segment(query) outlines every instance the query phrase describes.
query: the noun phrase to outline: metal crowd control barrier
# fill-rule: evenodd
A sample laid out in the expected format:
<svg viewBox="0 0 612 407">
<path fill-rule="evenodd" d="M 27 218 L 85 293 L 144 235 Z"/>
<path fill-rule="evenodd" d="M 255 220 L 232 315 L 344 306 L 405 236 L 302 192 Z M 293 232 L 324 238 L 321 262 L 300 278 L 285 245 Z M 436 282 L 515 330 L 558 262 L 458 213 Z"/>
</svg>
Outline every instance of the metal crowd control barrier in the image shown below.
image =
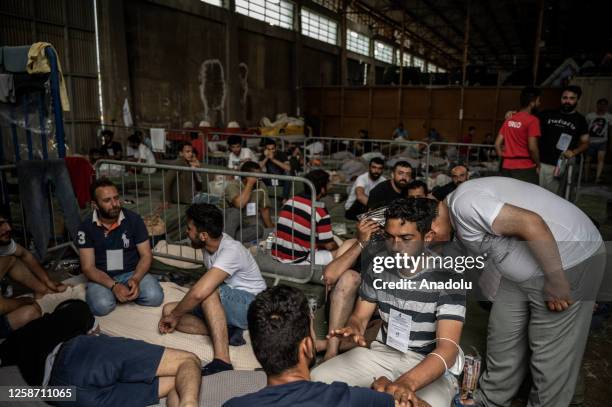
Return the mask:
<svg viewBox="0 0 612 407">
<path fill-rule="evenodd" d="M 310 188 L 311 208 L 311 215 L 309 234 L 310 262 L 308 275 L 302 278 L 297 278 L 287 275 L 262 271 L 262 275 L 272 278 L 277 282 L 281 279 L 298 283 L 305 283 L 311 280 L 316 268 L 321 268 L 314 264 L 316 229 L 316 191 L 312 182 L 305 178 L 256 172 L 243 172 L 225 169 L 192 167 L 160 164 L 152 165 L 134 162 L 102 159 L 95 164 L 97 177 L 108 177 L 116 183 L 125 202 L 127 198 L 133 198 L 136 212 L 142 215 L 159 215 L 164 222 L 165 228 L 162 240 L 166 240 L 166 251 L 154 251 L 154 255 L 167 258 L 195 263 L 203 263 L 197 257 L 197 252 L 193 252 L 190 256 L 183 252 L 184 246 L 179 245 L 178 255 L 169 253 L 168 244 L 185 242 L 184 235 L 186 228 L 182 220 L 183 212 L 182 207 L 187 207 L 194 201 L 218 204 L 224 215 L 224 230 L 230 215 L 238 220 L 238 232 L 231 236 L 244 243 L 253 242 L 260 252 L 260 239 L 265 237 L 265 233 L 260 233 L 260 222 L 264 222 L 261 210 L 274 209 L 273 215 L 269 216 L 270 220 L 274 219 L 274 236 L 277 236 L 280 211 L 279 198 L 286 198 L 290 196 L 277 194 L 277 186 L 284 182 L 290 182 L 291 197 L 296 195 L 295 183 L 300 183 Z M 238 183 L 239 198 L 246 187 L 241 180 L 250 177 L 258 179 L 256 185 L 249 198 L 249 203 L 255 191 L 255 206 L 245 205 L 238 208 L 230 208 L 226 201 L 225 191 L 228 184 L 232 182 Z M 259 192 L 268 193 L 266 188 L 260 184 L 261 180 L 269 180 L 273 187 L 272 208 L 260 208 Z M 187 191 L 181 191 L 181 177 L 186 175 L 191 179 L 191 188 Z M 176 230 L 168 231 L 171 210 L 176 212 Z M 244 231 L 255 226 L 255 239 L 245 241 Z M 196 187 L 197 176 L 209 188 L 200 195 Z M 292 207 L 291 229 L 293 243 L 295 240 L 295 207 Z M 158 202 L 154 204 L 154 184 L 161 180 L 161 185 L 159 189 Z M 255 216 L 255 224 L 243 225 L 245 209 L 247 216 Z M 172 184 L 175 191 L 166 191 L 166 186 Z M 176 191 L 176 203 L 169 203 L 174 199 L 170 196 Z M 291 263 L 277 263 L 291 269 Z M 161 172 L 161 176 L 151 172 L 152 169 Z M 174 177 L 173 181 L 167 181 L 167 177 Z M 126 176 L 126 169 L 132 170 Z M 182 201 L 186 195 L 188 202 Z M 265 231 L 273 228 L 261 228 Z M 140 168 L 140 175 L 135 170 Z M 115 173 L 108 173 L 114 169 Z M 296 249 L 292 243 L 292 250 Z"/>
<path fill-rule="evenodd" d="M 53 196 L 50 190 L 48 202 L 50 213 L 52 244 L 47 249 L 47 253 L 66 248 L 71 248 L 76 254 L 78 251 L 71 240 L 59 244 L 57 236 L 55 212 L 53 202 Z M 0 203 L 7 208 L 12 208 L 10 197 L 9 185 L 7 177 L 7 173 L 16 171 L 16 164 L 0 165 Z M 10 219 L 11 225 L 14 231 L 16 225 L 20 226 L 21 243 L 24 247 L 29 248 L 30 242 L 21 193 L 18 193 L 19 201 L 19 224 Z M 19 237 L 13 236 L 19 242 Z M 12 217 L 13 213 L 8 214 Z"/>
<path fill-rule="evenodd" d="M 363 153 L 376 152 L 383 154 L 386 158 L 386 162 L 393 159 L 409 161 L 415 167 L 422 167 L 426 160 L 427 147 L 427 143 L 418 141 L 379 139 L 340 138 L 332 137 L 309 137 L 303 141 L 303 149 L 305 157 L 311 160 L 307 165 L 310 168 L 314 167 L 313 159 L 320 159 L 323 164 L 328 163 L 339 164 L 352 157 L 349 155 L 343 155 L 342 152 L 348 152 L 354 157 L 361 156 Z M 427 167 L 425 171 L 427 175 Z"/>
<path fill-rule="evenodd" d="M 483 162 L 492 163 L 498 163 L 499 159 L 497 156 L 494 145 L 470 143 L 433 142 L 428 144 L 427 159 L 427 167 L 432 166 L 432 158 L 437 157 L 446 159 L 449 163 L 454 162 L 460 162 L 468 166 Z"/>
<path fill-rule="evenodd" d="M 291 143 L 292 138 L 302 142 L 301 138 L 297 138 L 293 136 L 270 136 L 248 133 L 235 133 L 210 131 L 202 135 L 203 144 L 205 147 L 203 162 L 207 164 L 220 164 L 215 159 L 227 160 L 229 156 L 229 148 L 226 142 L 230 136 L 238 136 L 242 138 L 242 146 L 250 148 L 259 157 L 259 147 L 264 139 L 271 139 L 277 142 L 277 146 L 281 151 L 285 151 L 287 145 Z M 227 162 L 222 162 L 225 167 Z"/>
</svg>

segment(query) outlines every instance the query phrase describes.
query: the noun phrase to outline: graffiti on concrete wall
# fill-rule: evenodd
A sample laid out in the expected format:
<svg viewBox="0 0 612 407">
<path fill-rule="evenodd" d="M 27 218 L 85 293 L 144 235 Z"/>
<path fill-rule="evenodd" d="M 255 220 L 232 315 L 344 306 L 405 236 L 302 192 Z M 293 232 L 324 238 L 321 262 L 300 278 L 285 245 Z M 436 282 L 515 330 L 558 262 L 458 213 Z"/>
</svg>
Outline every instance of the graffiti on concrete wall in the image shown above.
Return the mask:
<svg viewBox="0 0 612 407">
<path fill-rule="evenodd" d="M 224 75 L 223 66 L 218 59 L 211 59 L 203 62 L 201 66 L 199 75 L 200 87 L 200 95 L 204 108 L 204 120 L 208 121 L 213 126 L 222 126 L 224 123 L 224 111 L 226 92 L 226 85 Z"/>
<path fill-rule="evenodd" d="M 240 94 L 240 106 L 246 120 L 249 121 L 253 118 L 252 117 L 251 100 L 249 92 L 248 76 L 249 72 L 248 65 L 243 62 L 239 64 L 239 72 Z"/>
</svg>

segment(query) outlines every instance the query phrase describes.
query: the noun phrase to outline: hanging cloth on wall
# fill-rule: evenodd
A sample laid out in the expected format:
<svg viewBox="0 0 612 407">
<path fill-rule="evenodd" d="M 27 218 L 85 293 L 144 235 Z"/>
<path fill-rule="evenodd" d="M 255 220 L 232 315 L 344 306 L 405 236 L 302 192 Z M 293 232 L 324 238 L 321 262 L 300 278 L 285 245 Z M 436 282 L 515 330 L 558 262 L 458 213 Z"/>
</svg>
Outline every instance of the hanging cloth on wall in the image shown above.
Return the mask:
<svg viewBox="0 0 612 407">
<path fill-rule="evenodd" d="M 50 64 L 45 53 L 46 47 L 51 47 L 58 56 L 57 61 L 60 89 L 60 97 L 63 111 L 70 111 L 70 105 L 66 88 L 66 86 L 62 71 L 60 59 L 52 44 L 44 42 L 37 42 L 31 46 L 28 53 L 27 70 L 28 74 L 39 73 L 47 73 L 51 72 Z"/>
</svg>

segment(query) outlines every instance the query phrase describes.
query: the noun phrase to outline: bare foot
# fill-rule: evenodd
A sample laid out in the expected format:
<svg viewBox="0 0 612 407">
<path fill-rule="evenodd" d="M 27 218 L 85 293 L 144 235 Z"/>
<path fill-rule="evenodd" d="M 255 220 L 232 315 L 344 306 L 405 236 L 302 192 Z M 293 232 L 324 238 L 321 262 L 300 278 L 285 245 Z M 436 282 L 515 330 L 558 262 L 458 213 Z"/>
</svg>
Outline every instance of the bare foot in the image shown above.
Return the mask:
<svg viewBox="0 0 612 407">
<path fill-rule="evenodd" d="M 338 353 L 337 350 L 328 349 L 325 354 L 323 360 L 324 361 L 326 361 L 336 356 L 337 356 Z"/>
<path fill-rule="evenodd" d="M 327 349 L 327 345 L 328 341 L 325 339 L 316 339 L 315 342 L 315 346 L 317 354 L 319 352 L 326 351 Z"/>
</svg>

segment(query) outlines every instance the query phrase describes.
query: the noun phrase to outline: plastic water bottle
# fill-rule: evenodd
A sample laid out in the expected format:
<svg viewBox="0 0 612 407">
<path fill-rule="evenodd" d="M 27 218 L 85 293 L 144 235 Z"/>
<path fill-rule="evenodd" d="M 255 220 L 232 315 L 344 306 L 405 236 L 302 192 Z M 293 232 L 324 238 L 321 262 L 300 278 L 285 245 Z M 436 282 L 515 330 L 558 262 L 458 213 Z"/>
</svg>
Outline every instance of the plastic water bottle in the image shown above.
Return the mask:
<svg viewBox="0 0 612 407">
<path fill-rule="evenodd" d="M 271 254 L 275 238 L 274 234 L 272 231 L 267 238 L 266 241 L 266 252 L 269 254 Z"/>
</svg>

